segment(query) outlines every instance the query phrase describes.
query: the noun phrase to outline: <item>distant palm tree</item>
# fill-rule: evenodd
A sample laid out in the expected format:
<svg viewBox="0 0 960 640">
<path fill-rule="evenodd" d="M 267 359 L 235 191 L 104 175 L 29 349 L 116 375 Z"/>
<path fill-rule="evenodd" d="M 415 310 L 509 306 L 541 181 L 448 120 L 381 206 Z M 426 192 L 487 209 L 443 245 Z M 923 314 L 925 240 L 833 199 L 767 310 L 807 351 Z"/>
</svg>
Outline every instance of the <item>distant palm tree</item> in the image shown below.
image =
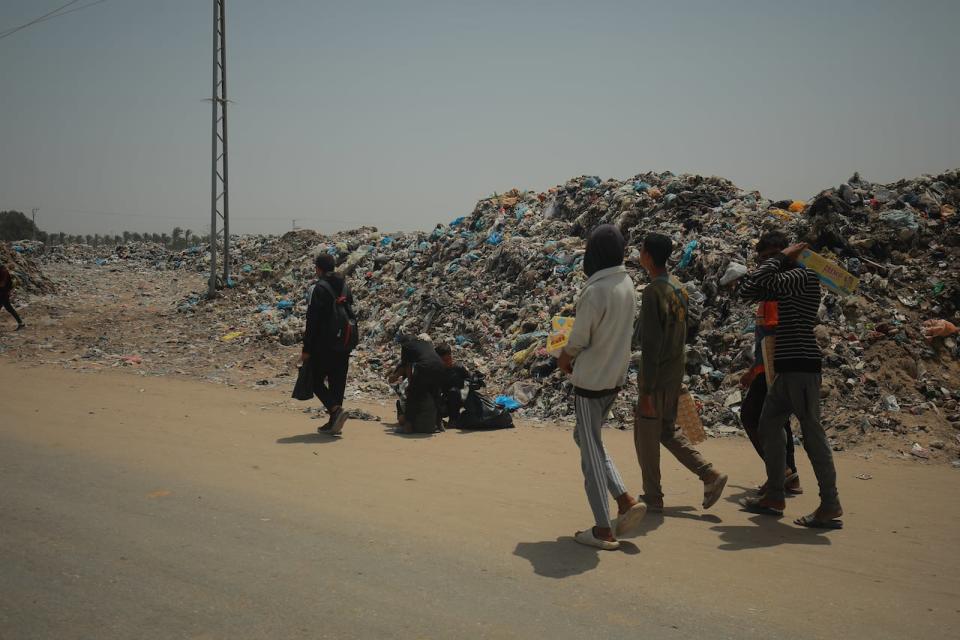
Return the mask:
<svg viewBox="0 0 960 640">
<path fill-rule="evenodd" d="M 172 246 L 175 250 L 179 246 L 182 236 L 183 232 L 182 228 L 178 226 L 173 229 L 172 234 Z"/>
<path fill-rule="evenodd" d="M 170 242 L 170 236 L 169 236 L 165 233 L 164 232 L 161 236 L 161 242 L 164 246 L 168 246 Z"/>
<path fill-rule="evenodd" d="M 188 229 L 184 231 L 184 245 L 185 247 L 190 246 L 190 239 L 193 234 L 192 230 Z"/>
<path fill-rule="evenodd" d="M 129 242 L 131 238 L 131 233 L 128 231 L 123 231 L 123 243 L 125 244 Z"/>
</svg>

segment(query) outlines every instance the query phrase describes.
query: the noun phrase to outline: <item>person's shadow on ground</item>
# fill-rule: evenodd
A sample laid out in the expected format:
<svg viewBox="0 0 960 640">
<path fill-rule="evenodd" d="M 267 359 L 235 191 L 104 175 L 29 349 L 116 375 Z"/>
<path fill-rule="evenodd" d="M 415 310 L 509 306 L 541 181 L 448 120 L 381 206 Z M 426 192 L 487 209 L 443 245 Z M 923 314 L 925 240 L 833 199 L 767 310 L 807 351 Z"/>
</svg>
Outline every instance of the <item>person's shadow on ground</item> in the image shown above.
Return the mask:
<svg viewBox="0 0 960 640">
<path fill-rule="evenodd" d="M 748 519 L 755 524 L 751 526 L 717 526 L 710 529 L 719 533 L 722 543 L 718 548 L 722 550 L 733 551 L 772 547 L 787 544 L 816 545 L 831 545 L 830 539 L 824 536 L 829 530 L 807 528 L 783 522 L 786 516 L 774 516 L 753 514 Z M 743 499 L 757 494 L 757 489 L 741 486 L 736 486 L 740 493 L 730 494 L 724 499 L 740 506 Z M 742 506 L 741 511 L 748 513 Z"/>
<path fill-rule="evenodd" d="M 673 507 L 665 507 L 662 512 L 656 512 L 648 511 L 646 515 L 636 529 L 620 537 L 621 541 L 625 538 L 632 538 L 644 536 L 660 527 L 667 518 L 689 519 L 718 525 L 722 520 L 714 514 L 699 513 L 695 507 L 689 506 L 675 506 Z"/>
<path fill-rule="evenodd" d="M 409 439 L 421 439 L 430 438 L 443 432 L 438 431 L 433 433 L 426 433 L 414 432 L 408 433 L 404 432 L 402 426 L 398 423 L 389 423 L 384 425 L 384 432 L 388 435 L 406 438 Z"/>
<path fill-rule="evenodd" d="M 560 579 L 582 574 L 594 569 L 599 565 L 599 553 L 617 553 L 603 551 L 577 543 L 571 536 L 563 536 L 554 541 L 522 542 L 517 544 L 513 554 L 529 561 L 537 575 L 556 579 Z M 621 540 L 619 552 L 631 555 L 640 553 L 639 549 L 632 543 Z"/>
<path fill-rule="evenodd" d="M 814 545 L 830 545 L 831 541 L 825 535 L 829 530 L 807 528 L 788 524 L 783 521 L 782 517 L 763 515 L 753 515 L 748 519 L 755 524 L 751 526 L 717 526 L 710 529 L 718 532 L 723 543 L 717 548 L 721 550 L 732 551 L 772 547 L 787 544 Z"/>
<path fill-rule="evenodd" d="M 280 438 L 276 440 L 276 444 L 325 444 L 340 441 L 340 437 L 334 435 L 315 432 L 303 434 Z"/>
</svg>

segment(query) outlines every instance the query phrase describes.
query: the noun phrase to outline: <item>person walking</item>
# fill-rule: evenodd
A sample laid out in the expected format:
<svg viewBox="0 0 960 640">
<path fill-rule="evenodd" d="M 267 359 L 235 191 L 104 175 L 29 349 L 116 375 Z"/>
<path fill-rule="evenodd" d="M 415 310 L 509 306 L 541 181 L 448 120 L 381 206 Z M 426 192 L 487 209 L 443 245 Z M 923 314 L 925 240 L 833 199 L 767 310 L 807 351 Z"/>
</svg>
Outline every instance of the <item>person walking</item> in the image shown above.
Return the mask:
<svg viewBox="0 0 960 640">
<path fill-rule="evenodd" d="M 796 524 L 807 527 L 834 529 L 842 528 L 843 511 L 839 500 L 832 451 L 820 420 L 820 399 L 822 355 L 814 333 L 821 299 L 821 287 L 817 275 L 796 262 L 808 245 L 801 243 L 787 247 L 771 256 L 752 272 L 746 275 L 740 285 L 740 296 L 752 301 L 777 300 L 779 317 L 773 360 L 775 377 L 766 395 L 759 421 L 759 430 L 767 474 L 766 490 L 762 495 L 744 500 L 742 504 L 748 511 L 766 515 L 782 516 L 785 506 L 785 480 L 784 476 L 786 447 L 783 422 L 794 414 L 799 420 L 805 449 L 810 459 L 819 485 L 820 505 L 814 512 L 795 520 Z M 761 246 L 769 243 L 769 234 L 760 239 Z"/>
<path fill-rule="evenodd" d="M 623 264 L 625 242 L 619 230 L 614 225 L 601 225 L 594 230 L 588 239 L 583 266 L 588 279 L 579 296 L 574 324 L 567 344 L 559 355 L 558 367 L 572 377 L 576 415 L 574 439 L 579 448 L 586 495 L 594 517 L 595 527 L 575 533 L 575 540 L 582 544 L 606 550 L 619 549 L 618 538 L 634 529 L 646 514 L 646 506 L 628 493 L 613 461 L 603 444 L 601 429 L 627 376 L 630 354 L 630 345 L 636 300 L 633 283 Z M 618 517 L 610 519 L 607 491 L 615 498 L 618 506 Z"/>
<path fill-rule="evenodd" d="M 676 424 L 677 411 L 685 365 L 685 350 L 689 301 L 681 283 L 667 272 L 667 260 L 673 249 L 672 241 L 666 236 L 652 232 L 644 238 L 640 258 L 641 264 L 652 280 L 642 291 L 640 319 L 636 338 L 641 347 L 641 360 L 638 378 L 639 396 L 635 415 L 634 438 L 637 456 L 643 479 L 643 500 L 651 510 L 661 511 L 664 505 L 661 482 L 660 451 L 661 444 L 704 483 L 703 509 L 710 508 L 719 500 L 729 476 L 715 470 L 689 442 Z"/>
<path fill-rule="evenodd" d="M 775 345 L 777 327 L 779 323 L 778 301 L 774 300 L 759 300 L 757 304 L 755 319 L 755 364 L 740 378 L 740 386 L 747 391 L 740 408 L 741 421 L 750 441 L 759 455 L 763 460 L 763 447 L 759 431 L 760 417 L 767 393 L 769 383 L 775 376 L 774 362 L 767 362 L 763 352 L 774 353 L 769 347 Z M 798 495 L 803 494 L 795 459 L 795 446 L 789 418 L 782 421 L 786 445 L 785 494 Z M 757 260 L 760 264 L 788 247 L 789 243 L 787 236 L 781 232 L 771 232 L 764 235 L 756 247 Z M 762 495 L 766 490 L 766 483 L 758 489 Z"/>
<path fill-rule="evenodd" d="M 314 391 L 329 414 L 329 421 L 317 431 L 335 435 L 340 434 L 347 419 L 343 406 L 351 350 L 357 339 L 352 293 L 343 276 L 335 272 L 335 261 L 331 255 L 322 252 L 315 260 L 317 281 L 310 292 L 301 359 L 301 364 L 313 367 Z M 342 312 L 338 314 L 338 306 Z"/>
<path fill-rule="evenodd" d="M 7 310 L 13 317 L 17 323 L 16 332 L 22 329 L 26 326 L 12 304 L 11 297 L 13 286 L 12 274 L 4 264 L 0 262 L 0 307 Z"/>
</svg>

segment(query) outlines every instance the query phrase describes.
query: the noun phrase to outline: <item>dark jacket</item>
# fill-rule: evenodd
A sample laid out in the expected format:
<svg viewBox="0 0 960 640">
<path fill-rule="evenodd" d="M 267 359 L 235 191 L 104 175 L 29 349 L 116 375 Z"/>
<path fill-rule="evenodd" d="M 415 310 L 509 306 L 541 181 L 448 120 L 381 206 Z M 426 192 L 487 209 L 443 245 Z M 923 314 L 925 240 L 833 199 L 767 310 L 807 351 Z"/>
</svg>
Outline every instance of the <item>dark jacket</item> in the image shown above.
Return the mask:
<svg viewBox="0 0 960 640">
<path fill-rule="evenodd" d="M 313 288 L 308 307 L 306 318 L 306 326 L 303 338 L 303 350 L 312 356 L 328 356 L 333 353 L 330 345 L 325 342 L 331 333 L 329 325 L 335 300 L 324 287 L 319 285 L 319 281 Z M 335 273 L 324 276 L 321 280 L 325 280 L 332 288 L 338 297 L 345 296 L 348 304 L 353 305 L 353 295 L 343 277 Z M 347 354 L 338 354 L 344 356 Z"/>
<path fill-rule="evenodd" d="M 401 340 L 401 364 L 408 365 L 422 366 L 441 371 L 443 371 L 445 367 L 433 344 L 423 340 L 411 338 Z"/>
<path fill-rule="evenodd" d="M 0 299 L 6 299 L 8 298 L 13 287 L 12 279 L 12 275 L 5 265 L 0 264 Z"/>
</svg>

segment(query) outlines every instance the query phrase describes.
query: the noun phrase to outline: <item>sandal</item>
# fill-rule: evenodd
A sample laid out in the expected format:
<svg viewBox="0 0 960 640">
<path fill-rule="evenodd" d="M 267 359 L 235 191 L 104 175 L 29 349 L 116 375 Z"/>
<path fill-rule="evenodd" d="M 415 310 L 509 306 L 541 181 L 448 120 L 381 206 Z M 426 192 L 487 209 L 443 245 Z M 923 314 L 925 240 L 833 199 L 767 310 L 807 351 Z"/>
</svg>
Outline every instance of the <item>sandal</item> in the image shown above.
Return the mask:
<svg viewBox="0 0 960 640">
<path fill-rule="evenodd" d="M 619 541 L 611 541 L 600 539 L 595 537 L 593 531 L 593 527 L 584 531 L 577 531 L 573 539 L 578 543 L 604 550 L 618 550 L 620 545 Z"/>
<path fill-rule="evenodd" d="M 803 495 L 803 490 L 799 483 L 799 474 L 795 472 L 786 476 L 785 481 L 785 493 L 789 495 Z"/>
<path fill-rule="evenodd" d="M 637 526 L 647 513 L 647 505 L 641 501 L 634 505 L 626 512 L 617 516 L 611 523 L 615 536 L 620 537 L 632 531 Z"/>
<path fill-rule="evenodd" d="M 704 483 L 704 497 L 702 505 L 704 509 L 708 509 L 718 501 L 728 480 L 727 474 L 719 474 L 714 480 L 708 483 Z"/>
<path fill-rule="evenodd" d="M 797 525 L 809 528 L 835 530 L 843 529 L 843 523 L 839 518 L 835 518 L 823 520 L 818 518 L 816 512 L 801 517 L 793 521 Z"/>
<path fill-rule="evenodd" d="M 764 497 L 755 497 L 753 498 L 746 498 L 741 501 L 741 506 L 746 510 L 752 513 L 763 515 L 767 515 L 779 517 L 783 516 L 783 509 L 777 509 L 764 503 Z"/>
</svg>

